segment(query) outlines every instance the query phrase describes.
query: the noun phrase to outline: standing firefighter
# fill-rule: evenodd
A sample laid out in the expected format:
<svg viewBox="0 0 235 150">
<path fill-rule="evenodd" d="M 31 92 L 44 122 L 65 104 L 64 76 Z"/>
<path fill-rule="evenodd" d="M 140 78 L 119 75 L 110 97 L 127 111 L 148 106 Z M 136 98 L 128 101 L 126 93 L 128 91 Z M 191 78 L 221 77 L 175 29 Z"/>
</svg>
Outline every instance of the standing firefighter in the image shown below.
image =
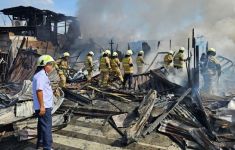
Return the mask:
<svg viewBox="0 0 235 150">
<path fill-rule="evenodd" d="M 111 54 L 110 50 L 106 50 L 103 55 L 101 59 L 100 60 L 100 66 L 99 66 L 101 78 L 100 82 L 100 86 L 102 87 L 106 87 L 108 84 L 109 77 L 109 73 L 111 69 L 110 60 L 110 58 L 109 58 Z"/>
<path fill-rule="evenodd" d="M 129 90 L 131 89 L 133 74 L 134 69 L 133 68 L 133 64 L 131 55 L 133 55 L 133 54 L 132 50 L 127 50 L 125 57 L 126 58 L 123 58 L 122 62 L 124 70 L 124 78 L 123 87 L 125 90 L 126 83 L 128 80 Z"/>
<path fill-rule="evenodd" d="M 172 65 L 173 59 L 173 51 L 171 50 L 167 53 L 168 54 L 164 56 L 164 66 L 166 69 L 170 69 Z"/>
<path fill-rule="evenodd" d="M 36 149 L 42 148 L 45 150 L 51 150 L 52 146 L 52 117 L 51 113 L 53 105 L 53 92 L 48 75 L 53 69 L 54 63 L 54 59 L 49 55 L 44 55 L 40 56 L 37 62 L 37 68 L 33 77 L 32 88 L 33 97 L 33 101 L 35 113 L 38 119 L 37 130 L 37 144 Z"/>
<path fill-rule="evenodd" d="M 204 86 L 205 92 L 207 92 L 209 94 L 215 94 L 216 92 L 216 87 L 217 87 L 216 83 L 218 83 L 220 75 L 221 75 L 221 65 L 220 65 L 215 57 L 216 53 L 216 50 L 214 48 L 210 48 L 207 52 L 207 63 L 205 63 L 205 67 L 202 67 L 205 69 L 202 72 L 202 73 L 204 80 Z"/>
<path fill-rule="evenodd" d="M 118 77 L 121 82 L 123 82 L 123 78 L 120 68 L 121 67 L 120 62 L 118 57 L 118 53 L 116 51 L 115 53 L 114 51 L 113 56 L 111 60 L 112 75 L 113 73 L 114 77 Z"/>
<path fill-rule="evenodd" d="M 174 68 L 179 69 L 177 70 L 182 70 L 184 68 L 185 64 L 185 61 L 188 59 L 185 59 L 185 55 L 184 54 L 185 48 L 183 47 L 181 47 L 178 52 L 175 56 L 173 60 L 174 64 Z"/>
<path fill-rule="evenodd" d="M 68 62 L 70 54 L 67 52 L 66 52 L 62 55 L 64 56 L 56 61 L 57 66 L 56 64 L 56 70 L 57 68 L 60 79 L 60 84 L 59 82 L 60 87 L 65 87 L 66 85 L 66 79 L 68 72 L 69 68 L 69 64 Z"/>
<path fill-rule="evenodd" d="M 88 73 L 87 77 L 87 81 L 91 81 L 93 73 L 93 58 L 91 58 L 95 55 L 94 54 L 91 50 L 87 55 L 85 62 L 85 67 Z"/>
<path fill-rule="evenodd" d="M 141 52 L 140 50 L 136 59 L 137 69 L 137 74 L 142 74 L 143 73 L 144 65 L 145 65 L 144 58 L 144 52 L 142 49 Z"/>
</svg>

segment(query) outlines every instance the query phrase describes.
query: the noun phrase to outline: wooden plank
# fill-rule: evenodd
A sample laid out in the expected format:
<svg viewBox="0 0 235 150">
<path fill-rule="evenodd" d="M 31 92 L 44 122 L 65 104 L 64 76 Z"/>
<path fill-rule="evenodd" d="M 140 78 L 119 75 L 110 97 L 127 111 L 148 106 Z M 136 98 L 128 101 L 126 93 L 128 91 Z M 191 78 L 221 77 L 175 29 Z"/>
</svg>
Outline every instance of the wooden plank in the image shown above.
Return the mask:
<svg viewBox="0 0 235 150">
<path fill-rule="evenodd" d="M 160 123 L 160 122 L 166 118 L 169 114 L 170 113 L 173 111 L 176 106 L 178 106 L 179 103 L 191 92 L 191 88 L 189 88 L 189 89 L 185 91 L 183 95 L 176 100 L 178 102 L 169 110 L 167 111 L 169 112 L 164 113 L 153 122 L 155 123 L 153 123 L 144 131 L 142 135 L 144 136 L 149 133 L 153 131 Z"/>
</svg>

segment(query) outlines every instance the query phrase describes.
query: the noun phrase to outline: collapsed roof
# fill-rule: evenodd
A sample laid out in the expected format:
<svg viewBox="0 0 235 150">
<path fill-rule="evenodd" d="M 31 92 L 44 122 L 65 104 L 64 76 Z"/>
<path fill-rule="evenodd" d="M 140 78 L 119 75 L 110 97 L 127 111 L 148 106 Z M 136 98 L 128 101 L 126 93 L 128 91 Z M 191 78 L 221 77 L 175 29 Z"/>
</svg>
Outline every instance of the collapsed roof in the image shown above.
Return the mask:
<svg viewBox="0 0 235 150">
<path fill-rule="evenodd" d="M 19 6 L 17 7 L 7 8 L 0 11 L 5 15 L 11 15 L 15 18 L 22 20 L 24 20 L 34 18 L 35 14 L 37 18 L 38 17 L 42 17 L 43 15 L 50 16 L 50 20 L 52 21 L 61 22 L 63 21 L 76 19 L 76 17 L 69 16 L 63 15 L 65 14 L 58 13 L 48 10 L 43 10 L 33 7 L 29 6 L 27 7 L 23 6 Z"/>
<path fill-rule="evenodd" d="M 59 27 L 64 27 L 64 31 L 65 35 L 68 30 L 69 30 L 69 26 L 67 26 L 68 21 L 69 22 L 77 22 L 76 17 L 68 16 L 48 10 L 43 10 L 29 6 L 28 7 L 22 6 L 17 6 L 19 7 L 14 7 L 1 10 L 0 10 L 4 15 L 8 15 L 8 16 L 12 23 L 12 26 L 8 27 L 4 26 L 5 27 L 0 27 L 0 32 L 4 33 L 8 32 L 12 32 L 16 35 L 31 36 L 37 37 L 39 40 L 46 41 L 50 41 L 54 43 L 52 44 L 58 44 L 57 38 L 58 30 Z M 64 26 L 58 26 L 58 23 L 61 23 L 64 22 Z"/>
</svg>

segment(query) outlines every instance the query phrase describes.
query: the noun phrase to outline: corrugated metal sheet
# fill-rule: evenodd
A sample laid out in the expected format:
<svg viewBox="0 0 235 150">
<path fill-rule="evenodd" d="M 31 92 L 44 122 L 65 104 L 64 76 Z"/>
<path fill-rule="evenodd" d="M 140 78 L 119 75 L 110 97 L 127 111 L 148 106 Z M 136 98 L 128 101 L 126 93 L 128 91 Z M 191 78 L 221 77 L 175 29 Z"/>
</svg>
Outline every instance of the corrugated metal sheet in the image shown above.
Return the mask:
<svg viewBox="0 0 235 150">
<path fill-rule="evenodd" d="M 39 55 L 31 51 L 20 50 L 17 55 L 8 73 L 7 80 L 9 82 L 19 83 L 23 83 L 24 80 L 31 80 L 35 71 L 36 67 L 36 62 Z"/>
</svg>

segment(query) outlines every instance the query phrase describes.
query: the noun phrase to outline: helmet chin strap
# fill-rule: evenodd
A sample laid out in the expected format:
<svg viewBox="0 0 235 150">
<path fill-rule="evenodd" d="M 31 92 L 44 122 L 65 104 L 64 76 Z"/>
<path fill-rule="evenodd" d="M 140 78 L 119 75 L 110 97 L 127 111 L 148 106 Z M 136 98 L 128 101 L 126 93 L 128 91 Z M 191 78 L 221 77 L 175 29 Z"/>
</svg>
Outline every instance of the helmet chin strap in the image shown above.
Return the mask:
<svg viewBox="0 0 235 150">
<path fill-rule="evenodd" d="M 40 63 L 40 65 L 43 65 L 44 64 L 44 60 L 43 59 Z"/>
</svg>

